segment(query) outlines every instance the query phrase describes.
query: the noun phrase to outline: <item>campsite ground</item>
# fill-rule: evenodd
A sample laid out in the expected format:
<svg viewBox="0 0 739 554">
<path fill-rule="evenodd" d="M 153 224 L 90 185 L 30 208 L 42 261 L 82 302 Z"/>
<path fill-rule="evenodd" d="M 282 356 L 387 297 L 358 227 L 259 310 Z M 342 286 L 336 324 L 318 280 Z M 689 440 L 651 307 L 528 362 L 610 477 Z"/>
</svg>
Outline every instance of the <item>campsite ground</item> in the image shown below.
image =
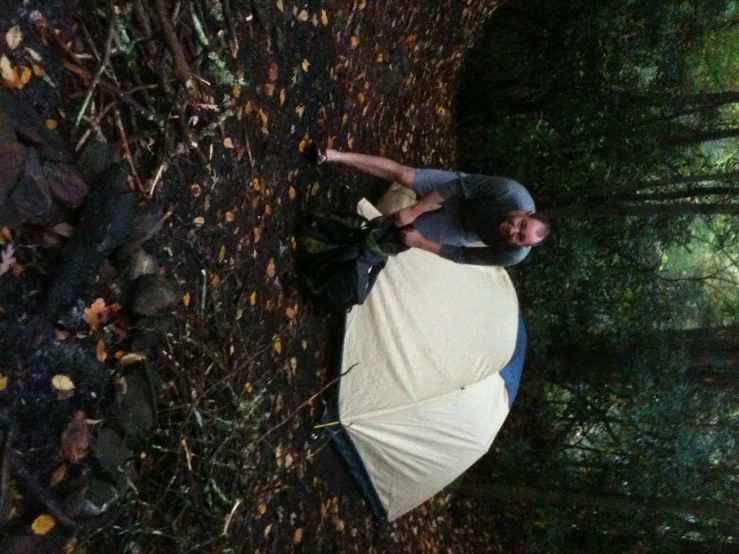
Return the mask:
<svg viewBox="0 0 739 554">
<path fill-rule="evenodd" d="M 456 553 L 512 551 L 511 544 L 503 548 L 494 528 L 482 527 L 475 506 L 458 504 L 452 518 L 453 494 L 444 492 L 393 524 L 375 524 L 364 502 L 345 484 L 338 483 L 324 436 L 315 437 L 313 427 L 322 410 L 316 395 L 328 381 L 327 370 L 336 346 L 330 339 L 333 322 L 314 312 L 298 290 L 292 258 L 294 229 L 300 212 L 315 205 L 347 207 L 365 183 L 337 168 L 308 168 L 299 155 L 308 139 L 346 150 L 384 154 L 408 164 L 453 167 L 456 156 L 454 141 L 454 96 L 458 69 L 482 24 L 494 12 L 494 1 L 353 0 L 300 3 L 267 0 L 248 3 L 234 14 L 240 45 L 237 64 L 227 66 L 243 84 L 219 87 L 213 103 L 225 114 L 217 133 L 196 145 L 208 161 L 186 149 L 170 159 L 153 196 L 170 214 L 156 244 L 162 272 L 179 284 L 183 298 L 158 363 L 164 389 L 158 401 L 158 428 L 141 455 L 140 478 L 115 518 L 77 545 L 80 552 L 239 552 L 258 553 L 433 552 Z M 149 183 L 160 167 L 153 166 L 139 177 Z M 51 111 L 38 96 L 34 99 L 39 110 Z M 62 131 L 68 131 L 71 123 L 57 116 Z M 203 79 L 214 83 L 219 77 L 204 72 Z M 73 21 L 73 9 L 63 16 Z"/>
</svg>

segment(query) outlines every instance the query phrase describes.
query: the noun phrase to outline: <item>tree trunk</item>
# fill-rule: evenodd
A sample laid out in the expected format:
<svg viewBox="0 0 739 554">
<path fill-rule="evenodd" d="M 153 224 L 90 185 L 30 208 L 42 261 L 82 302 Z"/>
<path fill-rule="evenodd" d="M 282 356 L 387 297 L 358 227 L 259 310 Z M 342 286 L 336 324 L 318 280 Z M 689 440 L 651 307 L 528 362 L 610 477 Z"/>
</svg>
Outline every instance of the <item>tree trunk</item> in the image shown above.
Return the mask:
<svg viewBox="0 0 739 554">
<path fill-rule="evenodd" d="M 596 494 L 579 491 L 542 489 L 533 486 L 512 484 L 485 484 L 477 482 L 469 490 L 463 489 L 467 493 L 478 498 L 488 500 L 494 499 L 518 502 L 533 502 L 541 499 L 551 504 L 630 512 L 638 512 L 643 510 L 654 511 L 676 516 L 698 516 L 704 518 L 716 518 L 736 520 L 739 516 L 739 506 L 732 504 L 710 500 L 700 500 L 665 498 L 654 499 L 618 494 Z"/>
<path fill-rule="evenodd" d="M 739 128 L 731 128 L 727 129 L 716 129 L 708 131 L 698 131 L 688 135 L 669 137 L 662 139 L 662 144 L 669 146 L 685 146 L 698 145 L 705 142 L 715 141 L 730 138 L 739 137 Z"/>
<path fill-rule="evenodd" d="M 541 210 L 544 214 L 554 218 L 571 217 L 584 217 L 588 218 L 611 217 L 645 217 L 653 215 L 660 215 L 675 216 L 704 214 L 702 215 L 735 214 L 739 213 L 739 203 L 697 203 L 687 202 L 654 204 L 626 204 L 613 202 L 609 204 L 574 206 Z"/>
</svg>

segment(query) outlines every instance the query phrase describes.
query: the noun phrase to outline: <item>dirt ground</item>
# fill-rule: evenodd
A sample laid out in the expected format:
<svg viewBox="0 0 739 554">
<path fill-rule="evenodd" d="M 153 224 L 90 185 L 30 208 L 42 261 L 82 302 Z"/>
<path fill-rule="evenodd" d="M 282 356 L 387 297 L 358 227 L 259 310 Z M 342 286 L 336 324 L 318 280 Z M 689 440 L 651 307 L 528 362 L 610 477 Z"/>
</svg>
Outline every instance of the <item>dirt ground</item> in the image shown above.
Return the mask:
<svg viewBox="0 0 739 554">
<path fill-rule="evenodd" d="M 392 553 L 438 552 L 442 553 L 501 552 L 496 532 L 481 528 L 473 507 L 460 507 L 451 513 L 452 493 L 442 493 L 394 523 L 377 523 L 350 484 L 344 483 L 325 437 L 312 428 L 321 414 L 321 399 L 315 396 L 327 382 L 332 356 L 336 354 L 335 321 L 315 312 L 299 291 L 293 261 L 295 227 L 301 213 L 317 206 L 349 207 L 360 193 L 375 194 L 377 185 L 334 167 L 309 168 L 300 155 L 308 140 L 343 150 L 385 155 L 414 166 L 455 167 L 454 104 L 458 69 L 485 20 L 493 14 L 495 1 L 333 0 L 302 2 L 264 0 L 233 4 L 239 45 L 236 63 L 228 68 L 242 84 L 216 87 L 215 104 L 228 107 L 217 135 L 196 145 L 208 162 L 186 150 L 167 165 L 152 196 L 170 214 L 155 244 L 163 273 L 176 282 L 183 297 L 160 353 L 161 395 L 158 404 L 158 428 L 140 456 L 139 475 L 122 508 L 115 509 L 99 530 L 76 543 L 77 552 Z M 150 183 L 157 166 L 140 175 Z"/>
</svg>

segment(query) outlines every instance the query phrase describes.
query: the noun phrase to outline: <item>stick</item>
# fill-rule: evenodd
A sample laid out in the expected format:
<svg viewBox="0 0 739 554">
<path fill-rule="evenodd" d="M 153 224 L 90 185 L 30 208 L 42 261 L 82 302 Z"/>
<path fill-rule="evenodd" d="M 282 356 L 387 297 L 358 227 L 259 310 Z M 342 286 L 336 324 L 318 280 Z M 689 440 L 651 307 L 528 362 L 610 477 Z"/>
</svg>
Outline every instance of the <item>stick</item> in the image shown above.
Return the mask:
<svg viewBox="0 0 739 554">
<path fill-rule="evenodd" d="M 99 64 L 89 88 L 87 95 L 77 115 L 73 129 L 77 128 L 87 110 L 95 88 L 99 81 L 105 68 L 109 64 L 115 26 L 117 21 L 117 15 L 113 1 L 109 0 L 109 5 L 110 21 L 103 56 Z"/>
<path fill-rule="evenodd" d="M 232 57 L 236 59 L 239 48 L 238 38 L 235 31 L 235 26 L 230 4 L 231 4 L 230 0 L 222 0 L 223 11 L 230 40 L 230 45 Z"/>
<path fill-rule="evenodd" d="M 174 75 L 181 84 L 186 87 L 191 76 L 190 68 L 187 62 L 181 45 L 178 40 L 172 23 L 168 15 L 166 7 L 163 0 L 154 0 L 154 6 L 161 25 L 166 45 L 173 59 L 174 71 Z"/>
<path fill-rule="evenodd" d="M 119 111 L 114 107 L 114 116 L 121 138 L 121 145 L 124 157 L 129 167 L 129 169 L 138 189 L 147 200 L 148 196 L 142 185 L 137 173 L 128 144 L 127 136 L 121 120 Z"/>
<path fill-rule="evenodd" d="M 77 528 L 76 523 L 64 513 L 64 511 L 50 493 L 41 486 L 25 467 L 19 459 L 14 456 L 11 461 L 13 474 L 22 484 L 28 493 L 44 506 L 49 514 L 60 524 L 66 527 L 74 529 Z"/>
<path fill-rule="evenodd" d="M 322 394 L 342 378 L 351 372 L 358 364 L 354 364 L 342 374 L 333 379 L 326 385 L 297 408 L 280 423 L 270 429 L 258 438 L 256 442 L 260 442 L 273 432 L 287 423 L 301 410 L 312 402 L 316 398 Z"/>
</svg>

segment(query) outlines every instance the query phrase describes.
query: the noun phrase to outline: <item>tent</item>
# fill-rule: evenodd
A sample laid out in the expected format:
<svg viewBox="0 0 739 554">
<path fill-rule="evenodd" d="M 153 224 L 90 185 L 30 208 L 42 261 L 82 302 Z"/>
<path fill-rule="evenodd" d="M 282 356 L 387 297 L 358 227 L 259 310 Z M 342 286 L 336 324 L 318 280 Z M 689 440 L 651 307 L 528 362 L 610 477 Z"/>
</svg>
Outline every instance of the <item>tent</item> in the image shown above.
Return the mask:
<svg viewBox="0 0 739 554">
<path fill-rule="evenodd" d="M 518 388 L 526 340 L 515 291 L 507 272 L 503 268 L 459 265 L 415 248 L 389 261 L 365 303 L 352 309 L 346 319 L 340 366 L 346 372 L 322 420 L 351 473 L 375 513 L 391 521 L 410 511 L 449 484 L 487 452 L 506 417 Z M 385 213 L 393 212 L 414 199 L 395 187 L 377 205 Z M 382 213 L 364 199 L 358 209 L 368 218 Z"/>
</svg>

